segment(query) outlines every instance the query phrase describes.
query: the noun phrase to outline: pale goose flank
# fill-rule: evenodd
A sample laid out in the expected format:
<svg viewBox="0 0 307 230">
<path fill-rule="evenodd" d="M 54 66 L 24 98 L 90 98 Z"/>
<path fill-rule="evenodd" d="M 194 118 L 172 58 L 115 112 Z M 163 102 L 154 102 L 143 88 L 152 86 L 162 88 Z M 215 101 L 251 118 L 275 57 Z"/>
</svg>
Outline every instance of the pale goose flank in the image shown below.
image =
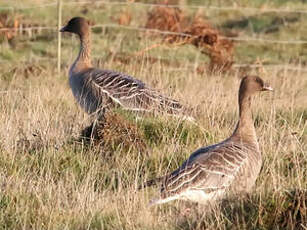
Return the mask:
<svg viewBox="0 0 307 230">
<path fill-rule="evenodd" d="M 177 199 L 186 200 L 202 203 L 207 203 L 224 197 L 226 192 L 234 192 L 234 194 L 242 192 L 249 192 L 254 184 L 259 173 L 262 163 L 262 157 L 259 148 L 251 112 L 251 98 L 253 94 L 259 91 L 271 91 L 272 88 L 264 84 L 263 80 L 257 76 L 247 76 L 242 79 L 239 91 L 239 120 L 233 134 L 227 139 L 217 144 L 201 148 L 197 150 L 184 162 L 182 166 L 167 176 L 152 180 L 146 183 L 145 186 L 149 186 L 159 182 L 163 183 L 160 193 L 160 197 L 152 201 L 151 204 L 160 204 Z"/>
<path fill-rule="evenodd" d="M 168 114 L 177 115 L 187 118 L 190 118 L 184 115 L 186 110 L 178 101 L 169 98 L 162 95 L 157 91 L 146 86 L 143 82 L 125 74 L 110 70 L 105 70 L 94 68 L 91 63 L 91 52 L 90 27 L 86 19 L 79 17 L 75 17 L 70 20 L 67 25 L 62 28 L 59 32 L 70 32 L 78 35 L 81 43 L 79 54 L 77 58 L 70 68 L 69 73 L 69 83 L 74 96 L 78 102 L 87 113 L 93 113 L 109 106 L 119 105 L 128 110 L 158 112 L 164 112 Z"/>
</svg>

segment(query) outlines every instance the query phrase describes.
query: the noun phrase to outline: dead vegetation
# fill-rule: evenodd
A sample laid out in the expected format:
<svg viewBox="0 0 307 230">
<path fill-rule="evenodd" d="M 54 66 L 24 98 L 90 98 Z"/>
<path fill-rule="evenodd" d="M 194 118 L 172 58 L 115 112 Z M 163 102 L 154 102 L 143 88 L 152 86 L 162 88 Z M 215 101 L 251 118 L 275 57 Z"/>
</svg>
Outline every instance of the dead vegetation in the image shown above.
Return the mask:
<svg viewBox="0 0 307 230">
<path fill-rule="evenodd" d="M 16 151 L 20 153 L 31 153 L 35 152 L 42 151 L 48 147 L 48 145 L 45 145 L 45 142 L 40 134 L 33 133 L 31 138 L 26 135 L 21 130 L 20 134 L 21 136 L 16 142 Z"/>
<path fill-rule="evenodd" d="M 112 17 L 112 20 L 116 22 L 120 25 L 122 25 L 126 26 L 130 25 L 132 18 L 131 12 L 127 9 L 125 9 L 120 12 L 118 16 L 116 16 Z"/>
<path fill-rule="evenodd" d="M 151 29 L 155 29 L 163 31 L 178 32 L 183 32 L 183 30 L 182 25 L 185 18 L 184 14 L 183 13 L 179 8 L 162 7 L 159 6 L 154 8 L 150 11 L 148 12 L 147 17 L 147 21 L 145 27 L 146 28 Z"/>
<path fill-rule="evenodd" d="M 147 55 L 146 56 L 142 55 L 133 54 L 125 52 L 115 52 L 109 51 L 106 59 L 121 63 L 127 65 L 135 63 L 135 62 L 139 64 L 143 63 L 145 58 L 147 63 L 153 64 L 156 63 L 163 63 L 164 65 L 171 66 L 179 67 L 180 66 L 180 62 L 174 60 L 164 59 Z M 104 61 L 104 59 L 98 59 L 97 62 L 97 66 L 101 66 Z"/>
<path fill-rule="evenodd" d="M 20 20 L 21 16 L 17 15 L 13 17 L 6 12 L 4 12 L 0 14 L 0 39 L 9 41 L 14 38 L 17 34 L 17 29 L 19 28 L 20 24 Z"/>
<path fill-rule="evenodd" d="M 14 78 L 19 77 L 27 79 L 29 78 L 42 76 L 40 75 L 45 72 L 45 70 L 43 66 L 32 63 L 23 63 L 23 65 L 17 66 L 16 66 L 12 68 L 6 72 L 5 71 L 2 75 L 3 80 L 10 81 Z"/>
<path fill-rule="evenodd" d="M 46 151 L 52 149 L 58 150 L 62 145 L 62 143 L 60 143 L 54 138 L 46 139 L 46 134 L 44 133 L 40 130 L 35 130 L 31 133 L 26 134 L 22 129 L 18 129 L 18 136 L 16 139 L 15 145 L 14 147 L 16 152 L 20 154 L 26 154 L 24 153 L 30 154 L 34 154 L 38 152 L 41 152 Z"/>
<path fill-rule="evenodd" d="M 187 17 L 181 9 L 172 7 L 156 7 L 150 11 L 148 13 L 147 21 L 145 27 L 149 29 L 157 29 L 157 30 L 173 32 L 175 34 L 169 34 L 164 37 L 164 41 L 176 45 L 181 45 L 190 44 L 196 47 L 203 53 L 209 56 L 210 62 L 208 70 L 212 73 L 217 72 L 224 72 L 230 69 L 233 63 L 233 42 L 226 39 L 224 36 L 199 14 L 191 18 Z"/>
<path fill-rule="evenodd" d="M 0 41 L 9 41 L 9 42 L 15 38 L 21 35 L 28 35 L 26 36 L 31 37 L 34 35 L 38 34 L 42 34 L 43 29 L 41 28 L 45 26 L 40 23 L 34 22 L 30 22 L 24 15 L 20 14 L 14 14 L 6 12 L 1 12 L 0 15 Z"/>
<path fill-rule="evenodd" d="M 86 141 L 91 142 L 98 146 L 102 146 L 102 148 L 106 148 L 108 146 L 121 146 L 125 148 L 129 148 L 133 147 L 133 148 L 141 150 L 145 149 L 146 145 L 145 144 L 143 135 L 139 129 L 137 128 L 136 124 L 128 120 L 118 113 L 111 111 L 107 111 L 104 118 L 95 120 L 92 124 L 81 131 L 81 139 Z"/>
<path fill-rule="evenodd" d="M 27 78 L 32 77 L 34 77 L 41 76 L 39 75 L 45 71 L 43 67 L 41 65 L 31 64 L 30 63 L 22 66 L 15 67 L 10 71 L 15 75 L 22 76 L 27 79 Z"/>
</svg>

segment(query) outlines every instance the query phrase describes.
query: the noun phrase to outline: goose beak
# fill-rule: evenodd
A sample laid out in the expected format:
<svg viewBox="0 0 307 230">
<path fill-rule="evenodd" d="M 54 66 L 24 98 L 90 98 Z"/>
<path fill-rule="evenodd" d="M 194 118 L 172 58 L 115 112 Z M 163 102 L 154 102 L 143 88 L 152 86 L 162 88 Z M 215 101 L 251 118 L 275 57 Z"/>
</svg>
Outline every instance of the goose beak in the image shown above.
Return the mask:
<svg viewBox="0 0 307 230">
<path fill-rule="evenodd" d="M 262 89 L 262 91 L 274 91 L 272 87 L 268 85 L 265 84 Z"/>
<path fill-rule="evenodd" d="M 62 27 L 59 31 L 60 32 L 65 32 L 66 30 L 66 26 Z"/>
</svg>

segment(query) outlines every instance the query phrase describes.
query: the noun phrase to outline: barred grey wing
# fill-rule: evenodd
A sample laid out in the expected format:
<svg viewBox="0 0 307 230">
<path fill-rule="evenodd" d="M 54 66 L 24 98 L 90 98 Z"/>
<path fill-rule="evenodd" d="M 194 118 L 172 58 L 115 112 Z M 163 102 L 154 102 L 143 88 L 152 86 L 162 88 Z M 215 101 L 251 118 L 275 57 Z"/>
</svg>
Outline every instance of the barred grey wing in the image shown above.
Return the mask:
<svg viewBox="0 0 307 230">
<path fill-rule="evenodd" d="M 211 193 L 220 190 L 224 190 L 228 188 L 240 170 L 247 160 L 247 153 L 243 146 L 236 145 L 233 143 L 224 143 L 223 145 L 213 149 L 200 157 L 187 163 L 185 167 L 167 177 L 161 189 L 162 197 L 172 196 L 188 190 L 201 190 L 207 193 Z"/>
<path fill-rule="evenodd" d="M 131 110 L 148 111 L 158 110 L 160 112 L 165 111 L 169 113 L 179 113 L 182 108 L 179 102 L 163 96 L 158 91 L 147 88 L 143 82 L 139 80 L 135 79 L 128 75 L 108 70 L 102 70 L 92 69 L 90 73 L 90 82 L 93 86 L 93 90 L 96 91 L 97 95 L 101 94 L 105 94 L 111 98 L 114 102 L 122 106 L 123 108 Z"/>
</svg>

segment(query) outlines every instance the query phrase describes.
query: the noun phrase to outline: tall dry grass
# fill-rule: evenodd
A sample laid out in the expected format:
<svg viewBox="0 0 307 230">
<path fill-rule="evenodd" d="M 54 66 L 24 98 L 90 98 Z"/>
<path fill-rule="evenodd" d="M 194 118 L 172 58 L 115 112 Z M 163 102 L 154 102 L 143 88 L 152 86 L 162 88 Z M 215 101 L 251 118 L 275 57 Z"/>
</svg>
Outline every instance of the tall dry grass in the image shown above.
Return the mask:
<svg viewBox="0 0 307 230">
<path fill-rule="evenodd" d="M 263 93 L 256 96 L 253 105 L 256 129 L 264 160 L 262 169 L 254 190 L 248 197 L 238 197 L 224 201 L 209 213 L 208 208 L 187 202 L 177 201 L 164 205 L 153 207 L 148 207 L 148 201 L 157 194 L 157 190 L 150 188 L 136 192 L 136 187 L 144 180 L 164 174 L 178 167 L 189 154 L 198 147 L 215 143 L 229 136 L 237 122 L 237 92 L 240 80 L 237 74 L 214 76 L 199 75 L 194 69 L 172 71 L 161 63 L 150 64 L 144 59 L 143 63 L 133 64 L 124 67 L 125 72 L 135 76 L 195 108 L 198 127 L 193 124 L 168 117 L 139 117 L 119 111 L 126 118 L 134 121 L 145 137 L 146 149 L 140 151 L 136 148 L 111 144 L 103 148 L 85 145 L 77 141 L 80 132 L 92 119 L 81 110 L 75 102 L 67 84 L 66 68 L 58 78 L 52 64 L 44 65 L 40 73 L 29 74 L 26 79 L 21 70 L 18 75 L 4 70 L 0 83 L 3 89 L 0 93 L 0 169 L 0 229 L 304 229 L 307 225 L 306 208 L 307 162 L 306 158 L 307 134 L 306 127 L 307 109 L 307 73 L 288 71 L 286 66 L 283 70 L 273 69 L 257 73 L 264 79 L 270 82 L 275 89 L 274 93 Z M 115 68 L 118 64 L 112 61 L 104 63 L 104 67 Z"/>
<path fill-rule="evenodd" d="M 290 71 L 287 64 L 282 68 L 266 68 L 251 72 L 270 82 L 275 91 L 255 96 L 253 107 L 256 130 L 264 160 L 262 169 L 253 191 L 248 197 L 231 197 L 210 208 L 187 202 L 177 201 L 160 206 L 148 207 L 149 200 L 158 195 L 158 188 L 149 188 L 139 191 L 135 190 L 143 181 L 166 174 L 176 168 L 197 148 L 219 142 L 231 134 L 237 121 L 237 92 L 241 75 L 235 71 L 231 73 L 210 75 L 199 73 L 198 67 L 208 60 L 192 47 L 163 46 L 152 50 L 147 49 L 158 42 L 140 32 L 107 28 L 103 29 L 96 28 L 93 32 L 93 50 L 95 66 L 122 71 L 136 77 L 194 108 L 197 125 L 169 117 L 159 116 L 140 116 L 115 109 L 121 123 L 133 124 L 143 138 L 145 148 L 121 143 L 121 135 L 110 133 L 107 144 L 99 146 L 90 146 L 79 140 L 80 132 L 94 119 L 83 112 L 75 102 L 68 86 L 67 70 L 77 54 L 78 40 L 65 34 L 62 40 L 62 71 L 59 77 L 56 71 L 56 31 L 42 31 L 31 35 L 24 34 L 12 41 L 1 41 L 0 54 L 0 229 L 307 229 L 306 203 L 307 175 L 307 75 L 303 67 L 297 71 Z M 286 13 L 257 14 L 253 12 L 217 11 L 205 11 L 209 21 L 223 29 L 231 22 L 243 37 L 259 36 L 270 39 L 290 40 L 306 38 L 304 14 L 296 14 L 292 21 L 286 18 Z M 304 63 L 304 45 L 289 46 L 280 44 L 244 42 L 235 44 L 236 63 L 252 63 L 258 60 L 268 63 Z M 84 4 L 63 4 L 63 24 L 73 15 L 84 15 L 98 24 L 107 23 L 124 10 L 120 6 Z M 15 15 L 22 15 L 22 22 L 31 25 L 56 26 L 56 7 L 43 7 L 25 10 L 8 11 L 11 18 Z M 277 1 L 273 2 L 248 1 L 250 7 L 273 7 L 304 9 L 304 3 Z M 145 27 L 147 8 L 131 5 L 131 26 Z M 0 2 L 5 6 L 35 6 L 51 2 L 40 0 Z M 118 54 L 131 54 L 121 62 Z M 247 1 L 237 1 L 238 6 L 246 6 Z M 220 5 L 232 6 L 229 1 L 222 1 Z M 239 27 L 241 22 L 248 21 L 247 27 Z M 269 33 L 264 32 L 272 28 L 277 30 Z M 135 59 L 135 53 L 141 54 Z"/>
</svg>

